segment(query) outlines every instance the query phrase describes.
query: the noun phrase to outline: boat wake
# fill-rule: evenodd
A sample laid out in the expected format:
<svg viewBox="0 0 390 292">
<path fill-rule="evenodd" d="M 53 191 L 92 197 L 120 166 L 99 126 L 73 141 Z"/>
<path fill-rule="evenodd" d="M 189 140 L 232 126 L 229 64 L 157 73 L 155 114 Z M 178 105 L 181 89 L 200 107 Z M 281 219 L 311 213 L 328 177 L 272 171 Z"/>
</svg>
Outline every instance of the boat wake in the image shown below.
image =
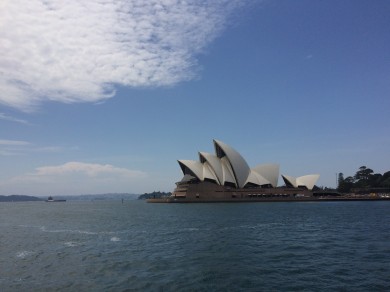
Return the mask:
<svg viewBox="0 0 390 292">
<path fill-rule="evenodd" d="M 20 259 L 23 259 L 30 256 L 35 254 L 36 253 L 32 251 L 28 251 L 24 250 L 26 251 L 20 251 L 16 253 L 16 257 Z"/>
<path fill-rule="evenodd" d="M 76 247 L 82 245 L 81 243 L 69 241 L 70 242 L 66 242 L 63 244 L 67 247 Z"/>
<path fill-rule="evenodd" d="M 57 233 L 69 233 L 80 234 L 95 235 L 99 234 L 99 232 L 95 232 L 82 230 L 62 229 L 49 230 L 44 226 L 43 226 L 39 228 L 42 232 Z"/>
</svg>

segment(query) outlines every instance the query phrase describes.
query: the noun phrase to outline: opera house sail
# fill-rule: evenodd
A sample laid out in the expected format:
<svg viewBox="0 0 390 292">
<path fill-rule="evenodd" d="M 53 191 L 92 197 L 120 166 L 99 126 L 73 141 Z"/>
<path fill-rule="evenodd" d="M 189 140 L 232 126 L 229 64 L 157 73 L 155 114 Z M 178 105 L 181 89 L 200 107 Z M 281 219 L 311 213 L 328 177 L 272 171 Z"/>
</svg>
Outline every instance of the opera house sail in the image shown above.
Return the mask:
<svg viewBox="0 0 390 292">
<path fill-rule="evenodd" d="M 180 181 L 176 183 L 176 187 L 168 201 L 190 202 L 233 201 L 255 201 L 271 197 L 294 197 L 298 195 L 307 196 L 312 195 L 312 190 L 320 175 L 307 175 L 299 177 L 294 177 L 286 175 L 281 175 L 286 186 L 278 187 L 279 168 L 279 164 L 261 164 L 251 168 L 239 152 L 221 141 L 217 140 L 213 140 L 215 153 L 199 152 L 199 160 L 178 160 L 179 165 L 183 173 L 183 177 Z"/>
</svg>

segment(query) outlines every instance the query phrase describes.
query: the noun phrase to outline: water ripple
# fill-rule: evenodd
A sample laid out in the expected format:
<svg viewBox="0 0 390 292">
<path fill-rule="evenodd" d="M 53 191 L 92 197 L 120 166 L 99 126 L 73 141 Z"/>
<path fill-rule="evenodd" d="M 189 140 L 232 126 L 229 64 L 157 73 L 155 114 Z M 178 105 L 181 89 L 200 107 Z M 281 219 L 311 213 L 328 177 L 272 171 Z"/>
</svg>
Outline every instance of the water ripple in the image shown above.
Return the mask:
<svg viewBox="0 0 390 292">
<path fill-rule="evenodd" d="M 8 269 L 1 269 L 0 291 L 25 291 L 29 290 L 68 291 L 257 291 L 386 291 L 390 291 L 390 240 L 390 225 L 383 223 L 390 221 L 389 202 L 379 202 L 375 204 L 350 202 L 326 204 L 283 203 L 267 204 L 197 204 L 193 205 L 151 204 L 137 201 L 123 205 L 110 202 L 71 203 L 57 207 L 38 204 L 12 204 L 0 214 L 0 221 L 9 223 L 0 225 L 1 258 L 0 263 Z"/>
</svg>

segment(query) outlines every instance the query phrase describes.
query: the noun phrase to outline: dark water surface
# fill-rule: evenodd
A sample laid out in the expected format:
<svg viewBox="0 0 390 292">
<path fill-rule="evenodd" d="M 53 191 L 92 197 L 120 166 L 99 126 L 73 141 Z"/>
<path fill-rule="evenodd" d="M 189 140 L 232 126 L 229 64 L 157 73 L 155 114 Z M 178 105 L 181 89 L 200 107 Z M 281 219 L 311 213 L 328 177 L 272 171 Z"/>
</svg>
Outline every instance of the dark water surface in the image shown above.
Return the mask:
<svg viewBox="0 0 390 292">
<path fill-rule="evenodd" d="M 65 203 L 32 202 L 28 203 L 0 203 L 0 291 L 218 291 L 390 291 L 390 202 L 252 203 L 184 204 L 148 204 L 143 201 L 75 202 L 69 201 Z"/>
</svg>

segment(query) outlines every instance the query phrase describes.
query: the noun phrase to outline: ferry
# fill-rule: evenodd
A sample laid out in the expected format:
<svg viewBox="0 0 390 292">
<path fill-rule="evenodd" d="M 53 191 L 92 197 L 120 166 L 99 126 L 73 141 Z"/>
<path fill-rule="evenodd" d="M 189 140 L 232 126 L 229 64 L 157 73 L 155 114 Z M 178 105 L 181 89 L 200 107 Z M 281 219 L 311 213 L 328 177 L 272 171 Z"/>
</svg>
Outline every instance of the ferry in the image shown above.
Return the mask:
<svg viewBox="0 0 390 292">
<path fill-rule="evenodd" d="M 52 196 L 49 196 L 47 200 L 45 201 L 48 202 L 66 202 L 66 200 L 64 199 L 54 200 Z"/>
</svg>

